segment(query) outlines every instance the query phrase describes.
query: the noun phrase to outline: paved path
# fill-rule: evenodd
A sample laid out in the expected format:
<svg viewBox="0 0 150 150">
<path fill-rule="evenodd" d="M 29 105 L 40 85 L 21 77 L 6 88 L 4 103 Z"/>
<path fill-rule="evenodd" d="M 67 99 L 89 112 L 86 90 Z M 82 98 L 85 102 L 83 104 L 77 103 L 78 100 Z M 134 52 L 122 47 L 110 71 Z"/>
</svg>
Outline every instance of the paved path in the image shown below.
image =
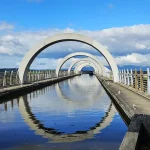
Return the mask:
<svg viewBox="0 0 150 150">
<path fill-rule="evenodd" d="M 111 81 L 105 81 L 107 80 L 101 82 L 115 95 L 115 96 L 121 103 L 121 105 L 125 105 L 128 109 L 129 110 L 130 108 L 130 112 L 127 112 L 131 114 L 129 115 L 132 116 L 135 114 L 145 114 L 150 115 L 150 99 L 149 99 L 134 92 L 129 89 Z"/>
<path fill-rule="evenodd" d="M 120 150 L 134 150 L 138 148 L 143 149 L 150 149 L 149 138 L 147 137 L 150 137 L 150 99 L 143 96 L 129 89 L 128 88 L 116 83 L 113 83 L 112 81 L 104 79 L 101 79 L 98 77 L 102 84 L 105 88 L 108 93 L 110 94 L 113 99 L 113 101 L 116 105 L 117 106 L 116 108 L 120 110 L 119 112 L 125 116 L 125 118 L 123 117 L 129 126 L 128 130 L 125 136 L 119 149 Z M 127 121 L 126 119 L 127 117 Z"/>
<path fill-rule="evenodd" d="M 19 85 L 9 87 L 1 88 L 0 91 L 0 98 L 4 96 L 8 96 L 14 93 L 15 92 L 23 91 L 24 89 L 24 91 L 31 88 L 34 89 L 36 87 L 40 87 L 40 86 L 52 83 L 54 83 L 64 80 L 68 78 L 70 78 L 74 76 L 78 75 L 77 73 L 76 75 L 72 75 L 61 77 L 48 79 L 34 82 L 29 84 Z"/>
</svg>

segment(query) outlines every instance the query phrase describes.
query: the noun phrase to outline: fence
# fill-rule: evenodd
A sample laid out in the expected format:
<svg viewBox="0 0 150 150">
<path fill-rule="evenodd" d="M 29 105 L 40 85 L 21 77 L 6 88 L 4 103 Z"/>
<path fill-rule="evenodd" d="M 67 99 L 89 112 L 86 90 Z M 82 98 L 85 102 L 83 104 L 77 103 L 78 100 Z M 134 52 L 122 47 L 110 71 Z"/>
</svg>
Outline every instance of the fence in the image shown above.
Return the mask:
<svg viewBox="0 0 150 150">
<path fill-rule="evenodd" d="M 141 71 L 137 71 L 135 68 L 134 72 L 131 68 L 131 70 L 126 69 L 128 70 L 120 70 L 119 73 L 119 82 L 126 85 L 131 87 L 142 92 L 147 93 L 145 94 L 150 94 L 150 72 L 148 67 L 147 70 L 148 71 L 142 71 L 142 69 L 139 70 Z"/>
<path fill-rule="evenodd" d="M 18 73 L 17 71 L 3 71 L 5 72 L 0 72 L 0 87 L 4 87 L 8 86 L 19 85 L 20 83 Z M 39 70 L 37 71 L 29 71 L 27 77 L 27 83 L 30 83 L 38 81 L 52 78 L 56 78 L 55 70 Z M 59 73 L 59 77 L 67 76 L 68 75 L 68 71 L 60 71 Z M 70 75 L 74 74 L 74 73 L 72 70 Z"/>
</svg>

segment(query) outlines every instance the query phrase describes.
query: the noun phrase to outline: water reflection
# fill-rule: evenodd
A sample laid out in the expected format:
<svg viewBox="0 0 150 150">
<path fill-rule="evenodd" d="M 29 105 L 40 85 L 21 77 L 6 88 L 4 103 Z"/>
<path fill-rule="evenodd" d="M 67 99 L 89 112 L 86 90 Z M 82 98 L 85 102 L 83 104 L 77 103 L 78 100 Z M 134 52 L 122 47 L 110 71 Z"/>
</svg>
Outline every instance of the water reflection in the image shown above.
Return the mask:
<svg viewBox="0 0 150 150">
<path fill-rule="evenodd" d="M 27 96 L 23 96 L 25 97 L 20 97 L 20 111 L 22 115 L 22 116 L 27 124 L 29 125 L 31 129 L 36 131 L 36 134 L 41 135 L 45 138 L 49 138 L 55 142 L 70 142 L 81 141 L 90 138 L 92 138 L 94 135 L 95 134 L 99 133 L 102 129 L 106 128 L 111 123 L 116 112 L 116 111 L 113 105 L 111 103 L 110 105 L 107 112 L 105 114 L 100 121 L 100 122 L 97 123 L 88 130 L 80 131 L 76 131 L 75 133 L 71 134 L 64 134 L 63 132 L 59 132 L 53 128 L 48 128 L 44 126 L 45 125 L 41 123 L 40 120 L 36 119 L 35 115 L 32 113 L 31 109 L 27 100 Z"/>
<path fill-rule="evenodd" d="M 0 131 L 2 134 L 5 130 L 6 136 L 7 137 L 0 140 L 0 146 L 6 147 L 2 141 L 11 141 L 13 137 L 7 130 L 8 126 L 11 132 L 16 128 L 14 143 L 10 144 L 9 147 L 12 147 L 12 145 L 18 146 L 19 143 L 19 150 L 26 142 L 29 149 L 31 148 L 30 144 L 36 143 L 37 145 L 42 144 L 50 146 L 59 146 L 59 144 L 66 143 L 76 144 L 69 149 L 75 149 L 76 145 L 83 145 L 81 146 L 87 149 L 90 148 L 87 146 L 89 142 L 100 140 L 96 145 L 103 148 L 108 148 L 107 142 L 115 140 L 117 141 L 117 146 L 114 142 L 114 149 L 117 149 L 121 141 L 126 130 L 125 126 L 117 112 L 103 88 L 96 78 L 97 77 L 91 77 L 87 75 L 82 76 L 73 78 L 59 83 L 51 86 L 49 86 L 22 96 L 4 103 L 0 105 L 0 120 L 7 126 L 5 127 L 0 121 Z M 113 139 L 109 139 L 116 130 L 117 126 L 112 127 L 113 121 L 119 118 L 119 124 L 123 125 L 123 126 L 120 132 L 118 131 L 119 134 L 116 138 L 116 134 Z M 107 129 L 111 133 L 111 134 L 107 133 Z M 63 145 L 66 149 L 67 145 Z M 106 144 L 102 143 L 104 140 Z M 110 136 L 105 137 L 107 134 Z M 21 119 L 25 121 L 23 123 Z M 46 141 L 41 140 L 45 139 Z M 86 145 L 83 144 L 86 142 Z"/>
</svg>

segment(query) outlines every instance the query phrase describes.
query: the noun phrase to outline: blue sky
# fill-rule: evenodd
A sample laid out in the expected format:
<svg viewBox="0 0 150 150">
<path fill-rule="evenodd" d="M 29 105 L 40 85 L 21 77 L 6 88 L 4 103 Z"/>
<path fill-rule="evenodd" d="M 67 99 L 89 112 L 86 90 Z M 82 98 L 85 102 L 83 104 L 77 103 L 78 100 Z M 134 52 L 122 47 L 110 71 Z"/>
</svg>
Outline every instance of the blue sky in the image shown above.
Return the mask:
<svg viewBox="0 0 150 150">
<path fill-rule="evenodd" d="M 137 24 L 150 24 L 150 15 L 149 17 L 150 11 L 149 7 L 150 5 L 150 0 L 12 0 L 0 0 L 0 12 L 1 16 L 0 19 L 12 23 L 17 27 L 16 30 L 21 29 L 19 28 L 30 29 L 57 28 L 61 29 L 65 28 L 69 26 L 75 29 L 92 30 L 97 30 L 114 27 L 129 26 Z"/>
<path fill-rule="evenodd" d="M 96 40 L 108 48 L 110 52 L 115 58 L 118 65 L 123 66 L 127 65 L 140 66 L 148 66 L 150 62 L 149 58 L 150 56 L 150 8 L 149 10 L 150 0 L 12 0 L 1 0 L 0 3 L 0 63 L 0 67 L 17 67 L 25 54 L 31 47 L 39 41 L 49 36 L 60 33 L 76 32 L 90 37 Z M 83 44 L 72 42 L 65 42 L 53 46 L 42 52 L 33 63 L 34 68 L 48 68 L 50 63 L 52 68 L 55 68 L 61 58 L 72 52 L 79 51 L 89 52 L 90 53 L 99 56 L 104 64 L 107 65 L 106 61 L 93 49 Z M 73 58 L 70 63 L 74 60 Z"/>
</svg>

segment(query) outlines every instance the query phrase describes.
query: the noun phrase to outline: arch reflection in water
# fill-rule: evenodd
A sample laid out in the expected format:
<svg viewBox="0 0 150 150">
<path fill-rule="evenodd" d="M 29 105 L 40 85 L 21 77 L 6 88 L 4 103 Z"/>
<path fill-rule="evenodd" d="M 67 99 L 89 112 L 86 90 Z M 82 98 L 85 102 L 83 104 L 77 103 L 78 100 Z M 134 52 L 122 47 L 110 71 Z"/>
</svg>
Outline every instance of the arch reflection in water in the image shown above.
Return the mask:
<svg viewBox="0 0 150 150">
<path fill-rule="evenodd" d="M 101 97 L 100 96 L 104 93 L 104 90 L 100 84 L 100 82 L 97 82 L 97 78 L 93 78 L 89 76 L 87 76 L 87 77 L 82 75 L 83 76 L 78 76 L 77 75 L 76 80 L 70 79 L 68 79 L 68 84 L 70 88 L 68 89 L 71 89 L 71 94 L 73 93 L 77 95 L 78 95 L 78 92 L 85 93 L 86 93 L 87 99 L 94 101 L 95 99 L 99 100 L 97 99 Z M 85 81 L 85 77 L 86 77 L 86 83 Z M 85 95 L 83 94 L 82 96 L 84 97 Z M 91 89 L 92 86 L 92 91 Z"/>
<path fill-rule="evenodd" d="M 102 129 L 106 128 L 112 121 L 116 111 L 113 105 L 112 105 L 110 101 L 108 106 L 107 111 L 99 122 L 92 126 L 87 130 L 81 131 L 76 131 L 75 133 L 67 134 L 60 132 L 53 128 L 48 128 L 43 124 L 42 124 L 40 120 L 36 118 L 36 114 L 33 113 L 30 106 L 26 96 L 22 97 L 20 97 L 20 102 L 19 106 L 21 114 L 25 121 L 29 126 L 30 128 L 36 132 L 36 134 L 40 135 L 45 138 L 48 138 L 50 141 L 55 142 L 68 142 L 81 141 L 83 140 L 92 138 L 95 134 L 99 133 Z M 89 104 L 85 104 L 90 102 L 88 101 L 80 101 L 76 102 L 76 101 L 69 98 L 67 97 L 69 96 L 63 96 L 65 95 L 58 84 L 56 84 L 55 88 L 57 93 L 60 98 L 60 100 L 65 101 L 66 109 L 62 109 L 61 111 L 66 111 L 67 113 L 69 109 L 69 111 L 73 111 L 77 109 L 79 108 L 77 107 L 83 108 L 87 107 L 88 110 L 89 106 Z M 78 83 L 78 87 L 84 83 L 80 82 L 80 79 L 76 78 L 79 82 Z M 68 86 L 72 87 L 72 88 L 73 92 L 75 90 L 73 87 L 75 87 L 71 84 Z M 92 104 L 91 102 L 90 105 L 93 104 L 94 104 L 95 100 L 94 99 Z M 102 107 L 99 109 L 103 109 L 103 106 Z M 102 105 L 103 105 L 103 101 L 102 100 Z M 100 90 L 99 93 L 101 93 Z M 98 95 L 101 96 L 103 95 Z M 68 102 L 69 100 L 69 104 Z"/>
</svg>

